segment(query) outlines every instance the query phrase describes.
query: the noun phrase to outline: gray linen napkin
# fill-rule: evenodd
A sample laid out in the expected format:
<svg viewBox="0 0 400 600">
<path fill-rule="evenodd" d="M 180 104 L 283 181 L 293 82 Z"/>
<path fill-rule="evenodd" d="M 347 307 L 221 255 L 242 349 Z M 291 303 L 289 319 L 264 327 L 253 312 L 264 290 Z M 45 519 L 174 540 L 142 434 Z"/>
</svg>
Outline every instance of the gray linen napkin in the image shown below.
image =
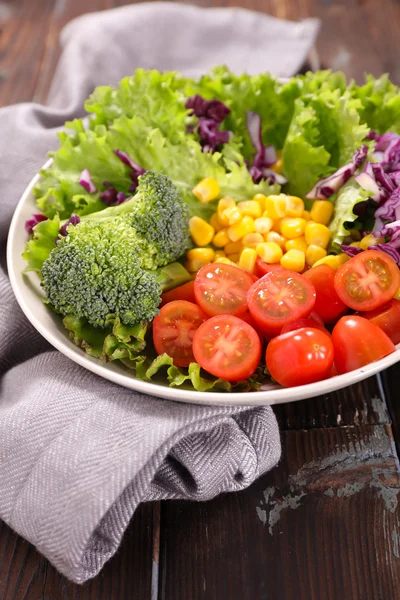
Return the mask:
<svg viewBox="0 0 400 600">
<path fill-rule="evenodd" d="M 281 453 L 277 423 L 269 406 L 255 409 L 185 405 L 138 394 L 108 382 L 88 372 L 55 351 L 31 327 L 16 304 L 4 268 L 0 273 L 0 517 L 39 549 L 66 576 L 79 584 L 96 575 L 116 550 L 138 504 L 143 501 L 178 498 L 207 500 L 222 492 L 241 490 L 278 462 Z M 179 69 L 188 74 L 199 73 L 221 62 L 240 72 L 248 68 L 255 72 L 268 69 L 278 75 L 294 75 L 313 45 L 318 29 L 317 20 L 289 23 L 239 9 L 205 9 L 164 3 L 131 6 L 81 17 L 70 23 L 61 34 L 63 53 L 52 85 L 48 107 L 26 104 L 0 109 L 0 193 L 1 197 L 0 228 L 1 257 L 3 262 L 6 237 L 12 212 L 26 184 L 44 162 L 46 151 L 57 147 L 56 132 L 67 119 L 82 114 L 82 102 L 96 85 L 115 83 L 137 67 Z"/>
</svg>

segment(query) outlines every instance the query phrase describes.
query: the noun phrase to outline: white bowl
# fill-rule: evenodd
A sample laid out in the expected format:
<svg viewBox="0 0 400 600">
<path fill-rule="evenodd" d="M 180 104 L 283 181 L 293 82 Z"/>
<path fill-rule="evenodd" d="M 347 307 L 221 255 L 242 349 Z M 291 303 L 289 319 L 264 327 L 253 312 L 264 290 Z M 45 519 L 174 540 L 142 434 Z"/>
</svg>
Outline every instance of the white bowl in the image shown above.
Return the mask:
<svg viewBox="0 0 400 600">
<path fill-rule="evenodd" d="M 10 227 L 7 250 L 7 262 L 10 281 L 18 303 L 28 319 L 41 335 L 57 349 L 72 360 L 96 374 L 113 382 L 136 391 L 176 401 L 201 404 L 240 405 L 270 405 L 290 402 L 325 394 L 345 387 L 367 378 L 387 368 L 400 360 L 400 344 L 395 352 L 381 360 L 346 374 L 334 377 L 321 382 L 292 388 L 285 388 L 269 383 L 264 384 L 260 390 L 242 393 L 202 392 L 169 387 L 165 385 L 138 380 L 129 370 L 117 362 L 105 363 L 86 354 L 71 341 L 59 317 L 42 303 L 43 293 L 39 284 L 39 279 L 35 273 L 22 274 L 26 265 L 21 256 L 28 237 L 24 228 L 24 223 L 37 209 L 32 189 L 39 179 L 39 174 L 31 182 L 25 191 L 17 206 Z M 45 166 L 49 166 L 50 160 Z"/>
</svg>

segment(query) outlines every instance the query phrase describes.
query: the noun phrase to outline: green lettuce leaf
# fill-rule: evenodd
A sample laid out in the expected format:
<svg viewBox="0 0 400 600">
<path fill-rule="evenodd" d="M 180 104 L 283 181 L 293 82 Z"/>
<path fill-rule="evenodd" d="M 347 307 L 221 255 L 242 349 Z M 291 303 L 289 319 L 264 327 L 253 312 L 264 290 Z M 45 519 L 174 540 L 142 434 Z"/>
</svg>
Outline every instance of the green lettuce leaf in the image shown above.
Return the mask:
<svg viewBox="0 0 400 600">
<path fill-rule="evenodd" d="M 358 99 L 361 104 L 359 111 L 362 122 L 367 124 L 370 128 L 375 130 L 381 134 L 390 131 L 400 133 L 400 92 L 399 87 L 390 82 L 388 75 L 385 74 L 378 78 L 371 75 L 366 75 L 366 83 L 362 86 L 358 86 L 353 83 L 350 86 L 350 91 L 353 97 Z"/>
<path fill-rule="evenodd" d="M 60 219 L 57 214 L 53 219 L 49 219 L 38 223 L 34 226 L 32 238 L 27 242 L 24 253 L 22 255 L 23 258 L 28 264 L 24 272 L 35 271 L 40 273 L 44 262 L 46 261 L 55 245 L 59 234 L 60 224 Z"/>
<path fill-rule="evenodd" d="M 356 204 L 365 200 L 369 197 L 369 193 L 361 188 L 352 178 L 338 193 L 335 200 L 335 209 L 333 218 L 329 226 L 331 233 L 331 245 L 333 250 L 339 251 L 339 245 L 343 243 L 344 238 L 349 234 L 348 230 L 357 218 L 353 211 Z"/>
</svg>

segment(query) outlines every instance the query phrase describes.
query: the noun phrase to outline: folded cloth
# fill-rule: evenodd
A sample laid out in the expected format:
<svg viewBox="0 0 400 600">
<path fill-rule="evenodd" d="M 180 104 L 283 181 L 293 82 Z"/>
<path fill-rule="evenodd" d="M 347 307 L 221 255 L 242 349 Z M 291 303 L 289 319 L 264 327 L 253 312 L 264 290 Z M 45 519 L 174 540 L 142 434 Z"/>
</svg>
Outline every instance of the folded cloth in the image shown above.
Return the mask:
<svg viewBox="0 0 400 600">
<path fill-rule="evenodd" d="M 138 394 L 97 377 L 53 350 L 27 322 L 13 296 L 4 268 L 0 272 L 0 481 L 0 518 L 37 547 L 65 576 L 78 583 L 95 576 L 116 550 L 138 504 L 143 501 L 178 498 L 207 500 L 222 492 L 241 490 L 278 462 L 281 453 L 277 422 L 270 407 L 249 408 L 184 405 Z M 57 148 L 56 133 L 66 119 L 83 114 L 83 101 L 96 85 L 114 83 L 138 67 L 182 70 L 186 74 L 199 73 L 221 62 L 235 70 L 270 71 L 278 75 L 294 75 L 313 45 L 319 25 L 314 19 L 292 24 L 240 9 L 205 9 L 166 3 L 154 3 L 126 7 L 82 17 L 68 24 L 61 36 L 63 50 L 46 107 L 26 103 L 0 110 L 1 141 L 0 186 L 1 193 L 0 234 L 3 262 L 6 237 L 12 212 L 25 186 L 44 162 L 47 150 Z"/>
</svg>

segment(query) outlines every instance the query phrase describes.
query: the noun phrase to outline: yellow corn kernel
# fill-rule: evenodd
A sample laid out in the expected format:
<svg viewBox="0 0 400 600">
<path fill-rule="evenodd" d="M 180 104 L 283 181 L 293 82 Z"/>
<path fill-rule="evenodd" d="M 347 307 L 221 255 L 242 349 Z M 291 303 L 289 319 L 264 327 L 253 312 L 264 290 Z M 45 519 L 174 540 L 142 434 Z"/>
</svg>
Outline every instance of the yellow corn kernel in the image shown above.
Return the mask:
<svg viewBox="0 0 400 600">
<path fill-rule="evenodd" d="M 272 170 L 279 174 L 282 174 L 283 170 L 283 162 L 282 158 L 278 158 L 276 162 L 271 167 Z"/>
<path fill-rule="evenodd" d="M 228 226 L 229 224 L 228 220 L 227 218 L 223 216 L 223 212 L 228 208 L 231 207 L 235 207 L 236 205 L 235 201 L 231 198 L 227 196 L 226 196 L 219 200 L 217 209 L 217 213 L 219 221 L 222 227 L 223 226 Z"/>
<path fill-rule="evenodd" d="M 239 253 L 242 251 L 243 247 L 242 241 L 234 242 L 230 242 L 230 241 L 224 246 L 224 250 L 227 255 Z"/>
<path fill-rule="evenodd" d="M 255 249 L 250 248 L 246 248 L 241 252 L 238 264 L 239 268 L 240 268 L 248 272 L 253 273 L 254 271 L 257 257 L 257 253 Z"/>
<path fill-rule="evenodd" d="M 262 212 L 265 211 L 266 198 L 267 198 L 264 194 L 258 193 L 260 194 L 256 194 L 253 198 L 253 201 L 257 201 L 260 206 Z"/>
<path fill-rule="evenodd" d="M 328 245 L 331 237 L 331 232 L 325 225 L 317 223 L 311 222 L 307 222 L 305 229 L 305 238 L 308 245 L 312 244 L 320 246 L 325 249 Z"/>
<path fill-rule="evenodd" d="M 256 250 L 257 255 L 264 261 L 268 263 L 279 263 L 280 259 L 282 258 L 283 254 L 281 247 L 277 244 L 273 242 L 264 242 L 257 245 Z"/>
<path fill-rule="evenodd" d="M 280 231 L 283 236 L 289 239 L 292 239 L 303 236 L 304 234 L 307 222 L 301 218 L 283 218 L 280 224 Z"/>
<path fill-rule="evenodd" d="M 217 259 L 222 258 L 226 258 L 226 253 L 222 250 L 216 250 L 214 256 L 214 263 Z"/>
<path fill-rule="evenodd" d="M 275 243 L 282 248 L 284 248 L 287 240 L 277 232 L 273 231 L 271 231 L 264 235 L 264 239 L 266 242 L 270 242 Z"/>
<path fill-rule="evenodd" d="M 362 238 L 359 244 L 359 247 L 363 250 L 367 250 L 370 246 L 374 246 L 378 244 L 383 244 L 386 240 L 382 237 L 376 237 L 372 234 L 368 234 Z"/>
<path fill-rule="evenodd" d="M 340 266 L 340 261 L 337 256 L 333 255 L 327 255 L 327 256 L 315 262 L 313 266 L 314 267 L 318 266 L 322 264 L 326 264 L 335 270 L 337 270 L 341 265 Z"/>
<path fill-rule="evenodd" d="M 260 203 L 255 200 L 246 200 L 248 201 L 244 201 L 238 202 L 238 206 L 244 215 L 247 215 L 256 218 L 260 217 L 262 213 Z"/>
<path fill-rule="evenodd" d="M 267 197 L 266 196 L 265 205 L 265 210 L 268 214 L 264 216 L 268 216 L 272 219 L 279 219 L 284 217 L 286 213 L 287 199 L 285 195 L 272 195 Z"/>
<path fill-rule="evenodd" d="M 230 241 L 234 242 L 238 241 L 243 238 L 246 234 L 251 233 L 255 231 L 254 223 L 254 219 L 252 217 L 245 215 L 241 221 L 229 227 L 227 233 Z"/>
<path fill-rule="evenodd" d="M 308 247 L 304 236 L 303 236 L 296 238 L 287 240 L 285 243 L 285 247 L 286 251 L 288 251 L 292 249 L 300 250 L 301 251 L 306 252 L 307 248 Z"/>
<path fill-rule="evenodd" d="M 307 247 L 306 252 L 306 264 L 311 267 L 318 261 L 323 258 L 327 256 L 327 251 L 323 248 L 319 246 L 312 244 Z"/>
<path fill-rule="evenodd" d="M 214 212 L 209 221 L 210 224 L 214 229 L 216 233 L 222 229 L 222 226 L 219 221 L 218 214 Z"/>
<path fill-rule="evenodd" d="M 227 230 L 228 229 L 224 228 L 219 231 L 219 232 L 215 234 L 212 240 L 213 245 L 217 247 L 218 248 L 224 247 L 230 240 L 228 236 Z"/>
<path fill-rule="evenodd" d="M 236 266 L 236 264 L 228 258 L 224 257 L 220 257 L 222 258 L 218 258 L 213 262 L 215 263 L 219 263 L 232 265 Z"/>
<path fill-rule="evenodd" d="M 305 266 L 305 254 L 303 251 L 295 249 L 291 249 L 285 253 L 280 260 L 280 264 L 285 268 L 299 273 L 303 271 Z"/>
<path fill-rule="evenodd" d="M 310 212 L 306 210 L 304 210 L 301 216 L 307 221 L 309 221 L 311 219 Z"/>
<path fill-rule="evenodd" d="M 313 204 L 310 213 L 311 218 L 314 222 L 319 223 L 324 225 L 328 225 L 332 217 L 334 209 L 333 203 L 327 200 L 316 200 Z"/>
<path fill-rule="evenodd" d="M 350 246 L 358 248 L 360 248 L 360 242 L 354 242 L 350 243 Z"/>
<path fill-rule="evenodd" d="M 303 216 L 304 210 L 304 203 L 302 199 L 298 197 L 294 196 L 288 196 L 287 199 L 286 217 L 297 217 L 299 218 Z"/>
<path fill-rule="evenodd" d="M 394 297 L 395 299 L 400 301 L 400 287 L 399 289 L 396 293 Z"/>
<path fill-rule="evenodd" d="M 261 215 L 258 219 L 257 217 L 254 222 L 255 230 L 257 233 L 262 234 L 268 233 L 272 228 L 274 224 L 273 220 L 271 218 L 263 216 L 262 218 Z"/>
<path fill-rule="evenodd" d="M 213 200 L 217 199 L 220 194 L 220 187 L 218 183 L 215 179 L 211 177 L 207 177 L 202 180 L 193 188 L 192 192 L 200 202 L 205 203 L 209 202 Z"/>
<path fill-rule="evenodd" d="M 212 248 L 195 248 L 188 251 L 186 255 L 187 259 L 190 261 L 200 260 L 209 263 L 214 260 L 215 252 Z"/>
<path fill-rule="evenodd" d="M 237 263 L 239 261 L 241 253 L 234 253 L 236 254 L 232 254 L 228 255 L 228 257 L 232 262 Z"/>
<path fill-rule="evenodd" d="M 187 260 L 184 266 L 190 273 L 197 273 L 201 267 L 208 263 L 208 261 L 198 260 Z"/>
<path fill-rule="evenodd" d="M 213 227 L 208 223 L 204 220 L 197 216 L 193 216 L 189 221 L 189 228 L 191 236 L 194 242 L 198 246 L 206 246 L 210 243 L 214 236 L 215 232 Z"/>
<path fill-rule="evenodd" d="M 274 231 L 278 233 L 281 233 L 281 224 L 283 219 L 282 218 L 274 221 L 272 226 L 271 231 Z M 264 215 L 265 217 L 265 212 Z"/>
<path fill-rule="evenodd" d="M 235 205 L 236 206 L 231 206 L 225 209 L 221 214 L 222 218 L 225 223 L 227 220 L 228 225 L 232 225 L 238 222 L 242 219 L 243 215 L 242 211 Z"/>
<path fill-rule="evenodd" d="M 341 266 L 349 260 L 350 260 L 350 256 L 349 256 L 345 253 L 341 253 L 337 255 L 337 258 L 339 262 L 339 266 Z"/>
<path fill-rule="evenodd" d="M 243 246 L 249 248 L 251 248 L 255 249 L 258 243 L 260 243 L 264 242 L 264 237 L 259 233 L 249 233 L 243 237 L 241 241 Z"/>
</svg>

